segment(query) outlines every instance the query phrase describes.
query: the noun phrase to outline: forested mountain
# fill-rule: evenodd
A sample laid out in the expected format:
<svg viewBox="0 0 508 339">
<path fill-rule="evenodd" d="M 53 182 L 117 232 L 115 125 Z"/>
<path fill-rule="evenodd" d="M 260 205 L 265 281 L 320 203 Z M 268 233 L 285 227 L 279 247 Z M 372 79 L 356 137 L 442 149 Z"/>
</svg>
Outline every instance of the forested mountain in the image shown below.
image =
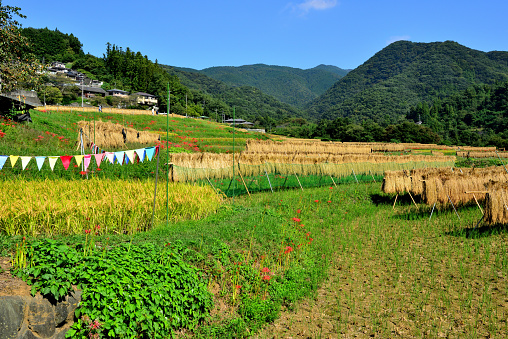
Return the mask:
<svg viewBox="0 0 508 339">
<path fill-rule="evenodd" d="M 41 61 L 43 60 L 48 63 L 53 61 L 68 62 L 74 61 L 75 59 L 84 55 L 81 42 L 72 33 L 70 34 L 63 33 L 56 29 L 54 31 L 47 28 L 39 29 L 29 27 L 21 29 L 21 34 L 26 37 L 27 37 L 31 44 L 30 48 L 32 53 L 38 57 Z"/>
<path fill-rule="evenodd" d="M 181 68 L 164 65 L 162 67 L 170 74 L 177 76 L 182 84 L 191 89 L 200 91 L 209 95 L 217 99 L 223 100 L 229 107 L 235 107 L 236 116 L 253 122 L 257 122 L 264 127 L 272 127 L 281 121 L 293 117 L 307 117 L 305 112 L 286 103 L 282 103 L 273 97 L 264 93 L 260 90 L 254 87 L 248 86 L 233 87 L 221 81 L 215 80 L 209 77 L 204 74 L 187 69 L 187 71 Z M 231 117 L 231 109 L 229 115 Z"/>
<path fill-rule="evenodd" d="M 475 84 L 491 84 L 508 79 L 508 52 L 483 52 L 471 49 L 452 41 L 428 43 L 414 43 L 407 41 L 398 41 L 386 47 L 360 66 L 348 74 L 307 107 L 309 115 L 315 119 L 325 118 L 332 120 L 338 117 L 347 117 L 357 122 L 367 119 L 386 125 L 404 120 L 411 107 L 422 101 L 430 102 L 438 98 L 446 98 Z"/>
<path fill-rule="evenodd" d="M 508 81 L 490 85 L 483 84 L 471 86 L 464 91 L 443 100 L 436 100 L 429 105 L 426 101 L 421 102 L 411 109 L 406 118 L 415 121 L 421 120 L 424 125 L 429 127 L 445 141 L 452 144 L 479 145 L 488 144 L 502 148 L 508 148 Z"/>
<path fill-rule="evenodd" d="M 258 88 L 263 92 L 283 102 L 300 108 L 323 93 L 348 72 L 335 66 L 324 65 L 320 65 L 314 68 L 304 70 L 297 68 L 259 64 L 234 67 L 213 67 L 204 69 L 200 71 L 195 71 L 206 75 L 234 87 L 249 86 Z M 193 71 L 188 69 L 181 69 L 187 71 Z"/>
</svg>

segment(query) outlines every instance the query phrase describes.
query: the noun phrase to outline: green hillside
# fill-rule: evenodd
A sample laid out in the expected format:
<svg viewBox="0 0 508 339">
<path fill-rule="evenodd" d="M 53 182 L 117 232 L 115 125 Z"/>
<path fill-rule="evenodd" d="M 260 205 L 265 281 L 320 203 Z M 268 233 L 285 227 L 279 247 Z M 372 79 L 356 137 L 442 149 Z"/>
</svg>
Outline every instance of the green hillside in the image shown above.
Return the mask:
<svg viewBox="0 0 508 339">
<path fill-rule="evenodd" d="M 350 72 L 320 97 L 307 106 L 310 116 L 316 119 L 325 118 L 332 120 L 338 117 L 347 117 L 359 122 L 367 118 L 384 125 L 402 121 L 411 108 L 421 101 L 431 101 L 440 98 L 446 98 L 475 84 L 491 84 L 508 79 L 508 52 L 491 52 L 487 53 L 471 49 L 452 41 L 428 43 L 414 43 L 406 41 L 398 41 L 388 46 L 376 54 L 362 65 Z"/>
<path fill-rule="evenodd" d="M 302 69 L 289 67 L 260 64 L 235 67 L 213 67 L 204 69 L 199 72 L 234 87 L 245 86 L 255 87 L 261 90 L 262 92 L 272 96 L 282 102 L 301 108 L 310 101 L 316 98 L 323 93 L 348 72 L 335 66 L 322 65 L 309 69 Z"/>
<path fill-rule="evenodd" d="M 162 67 L 170 74 L 178 77 L 181 84 L 191 89 L 205 93 L 215 99 L 224 101 L 230 107 L 235 107 L 236 116 L 254 122 L 258 122 L 261 126 L 269 128 L 274 126 L 279 122 L 288 118 L 295 117 L 308 117 L 304 111 L 288 104 L 280 101 L 257 88 L 250 86 L 244 86 L 234 87 L 229 85 L 224 82 L 216 80 L 204 74 L 197 72 L 190 72 L 179 68 L 163 65 Z"/>
<path fill-rule="evenodd" d="M 259 127 L 269 128 L 289 117 L 306 117 L 304 112 L 274 98 L 253 87 L 233 87 L 199 73 L 181 71 L 169 66 L 160 65 L 157 61 L 153 62 L 147 56 L 135 51 L 108 43 L 102 58 L 83 53 L 81 43 L 77 37 L 56 30 L 27 28 L 21 31 L 29 40 L 31 49 L 38 59 L 47 63 L 54 61 L 66 62 L 72 68 L 87 75 L 90 79 L 97 79 L 104 82 L 103 89 L 117 88 L 131 92 L 144 92 L 156 95 L 163 111 L 167 109 L 167 89 L 168 83 L 171 91 L 171 112 L 182 115 L 199 116 L 203 115 L 215 118 L 223 112 L 227 118 L 233 117 L 233 106 L 237 117 L 257 123 Z M 54 91 L 58 87 L 62 93 L 54 104 L 68 104 L 73 100 L 79 100 L 78 96 L 66 93 L 67 87 L 48 77 L 44 82 L 54 82 Z M 112 104 L 100 98 L 88 102 L 94 106 Z M 146 107 L 134 107 L 128 107 L 146 109 Z"/>
</svg>

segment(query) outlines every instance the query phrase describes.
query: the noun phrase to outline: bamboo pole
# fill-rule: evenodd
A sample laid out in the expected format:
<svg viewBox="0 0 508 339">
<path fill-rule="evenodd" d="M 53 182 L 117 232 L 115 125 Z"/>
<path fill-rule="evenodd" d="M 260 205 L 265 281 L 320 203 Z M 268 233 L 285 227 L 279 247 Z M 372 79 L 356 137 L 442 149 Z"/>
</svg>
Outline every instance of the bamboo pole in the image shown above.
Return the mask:
<svg viewBox="0 0 508 339">
<path fill-rule="evenodd" d="M 452 201 L 451 200 L 450 195 L 449 197 L 448 193 L 446 193 L 449 200 L 455 212 L 455 213 L 459 219 L 460 221 L 460 216 L 459 216 L 457 211 Z"/>
<path fill-rule="evenodd" d="M 398 194 L 396 195 L 394 203 L 392 208 L 393 210 L 397 201 L 398 195 L 400 194 L 396 193 Z"/>
<path fill-rule="evenodd" d="M 157 155 L 156 173 L 155 186 L 154 193 L 153 210 L 151 224 L 151 228 L 153 228 L 155 211 L 156 202 L 157 188 L 158 179 L 159 169 L 159 160 L 160 152 L 158 152 Z M 169 178 L 168 179 L 169 181 Z"/>
<path fill-rule="evenodd" d="M 270 180 L 267 172 L 265 168 L 265 173 L 269 183 L 271 190 L 272 194 L 274 192 L 272 187 L 271 182 Z"/>
<path fill-rule="evenodd" d="M 436 202 L 435 202 L 431 211 L 430 218 L 429 216 L 429 221 L 430 221 L 434 211 L 435 205 L 436 207 Z"/>
</svg>

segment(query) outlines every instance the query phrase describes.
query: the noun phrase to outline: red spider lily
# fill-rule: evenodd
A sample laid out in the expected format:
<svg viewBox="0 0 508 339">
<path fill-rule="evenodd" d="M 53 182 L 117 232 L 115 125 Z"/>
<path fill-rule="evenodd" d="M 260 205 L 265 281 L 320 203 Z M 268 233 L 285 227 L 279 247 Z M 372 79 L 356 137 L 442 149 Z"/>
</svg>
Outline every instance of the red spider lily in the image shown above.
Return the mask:
<svg viewBox="0 0 508 339">
<path fill-rule="evenodd" d="M 333 189 L 333 187 L 328 188 L 331 189 Z"/>
<path fill-rule="evenodd" d="M 100 328 L 101 324 L 96 320 L 95 320 L 89 324 L 89 328 L 92 329 L 96 329 Z"/>
<path fill-rule="evenodd" d="M 239 289 L 243 286 L 239 285 L 236 285 L 235 288 L 237 289 Z"/>
<path fill-rule="evenodd" d="M 298 218 L 295 217 L 291 219 L 295 222 L 299 222 L 302 221 Z"/>
<path fill-rule="evenodd" d="M 298 209 L 296 212 L 299 214 L 300 212 L 301 214 L 301 209 Z"/>
<path fill-rule="evenodd" d="M 266 275 L 262 277 L 263 281 L 268 281 L 266 282 L 270 281 L 271 277 L 272 276 Z"/>
<path fill-rule="evenodd" d="M 315 200 L 314 202 L 319 203 L 319 200 Z"/>
<path fill-rule="evenodd" d="M 284 253 L 287 254 L 293 251 L 293 248 L 290 246 L 286 246 L 285 251 Z"/>
<path fill-rule="evenodd" d="M 326 202 L 330 203 L 333 201 L 330 200 Z"/>
<path fill-rule="evenodd" d="M 88 173 L 85 171 L 80 171 L 81 176 L 82 175 L 86 175 Z"/>
<path fill-rule="evenodd" d="M 270 271 L 270 269 L 266 267 L 265 266 L 262 270 L 263 273 L 269 273 Z"/>
</svg>

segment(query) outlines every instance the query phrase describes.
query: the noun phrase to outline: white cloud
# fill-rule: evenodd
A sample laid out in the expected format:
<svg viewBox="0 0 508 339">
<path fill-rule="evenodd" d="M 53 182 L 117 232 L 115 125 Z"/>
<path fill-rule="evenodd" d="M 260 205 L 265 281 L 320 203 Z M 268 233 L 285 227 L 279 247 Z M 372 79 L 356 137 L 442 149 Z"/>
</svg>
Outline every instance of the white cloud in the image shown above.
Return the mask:
<svg viewBox="0 0 508 339">
<path fill-rule="evenodd" d="M 410 40 L 410 36 L 408 35 L 404 35 L 402 36 L 393 36 L 388 39 L 386 43 L 386 45 L 389 45 L 394 42 L 404 40 L 404 41 L 409 40 Z"/>
<path fill-rule="evenodd" d="M 338 4 L 337 0 L 305 0 L 304 2 L 296 4 L 290 2 L 285 9 L 290 8 L 294 11 L 298 11 L 303 15 L 307 13 L 312 10 L 325 10 L 333 8 Z"/>
</svg>

